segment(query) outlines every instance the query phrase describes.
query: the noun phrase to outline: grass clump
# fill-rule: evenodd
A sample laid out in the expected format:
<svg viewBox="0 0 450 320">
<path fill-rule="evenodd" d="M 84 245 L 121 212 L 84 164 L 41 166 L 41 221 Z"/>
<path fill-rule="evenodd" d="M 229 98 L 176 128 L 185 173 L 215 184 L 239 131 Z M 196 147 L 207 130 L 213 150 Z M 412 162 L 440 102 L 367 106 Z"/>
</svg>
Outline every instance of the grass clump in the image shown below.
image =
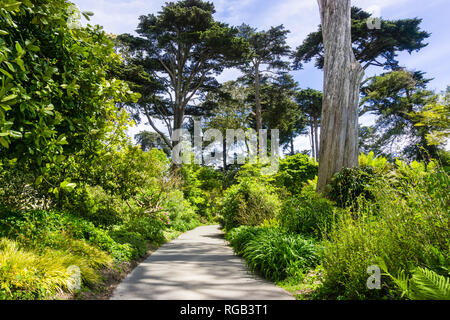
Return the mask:
<svg viewBox="0 0 450 320">
<path fill-rule="evenodd" d="M 285 233 L 275 228 L 254 227 L 248 226 L 242 226 L 231 231 L 227 236 L 227 238 L 235 249 L 237 254 L 242 255 L 251 270 L 258 272 L 267 278 L 276 281 L 283 280 L 290 276 L 295 276 L 301 271 L 313 267 L 317 264 L 320 250 L 315 241 L 298 235 Z"/>
</svg>

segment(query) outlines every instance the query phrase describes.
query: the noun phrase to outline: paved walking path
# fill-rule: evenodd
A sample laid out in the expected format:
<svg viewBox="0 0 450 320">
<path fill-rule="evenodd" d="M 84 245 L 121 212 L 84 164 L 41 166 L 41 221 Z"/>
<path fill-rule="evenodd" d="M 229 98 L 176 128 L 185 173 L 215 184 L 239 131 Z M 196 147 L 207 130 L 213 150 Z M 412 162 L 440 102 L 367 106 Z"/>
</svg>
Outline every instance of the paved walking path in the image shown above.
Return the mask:
<svg viewBox="0 0 450 320">
<path fill-rule="evenodd" d="M 183 234 L 178 238 L 162 246 L 147 259 L 132 271 L 128 276 L 116 289 L 111 299 L 115 300 L 130 299 L 173 300 L 286 300 L 294 299 L 288 292 L 263 279 L 250 273 L 241 258 L 235 255 L 232 249 L 228 247 L 218 226 L 202 226 Z"/>
</svg>

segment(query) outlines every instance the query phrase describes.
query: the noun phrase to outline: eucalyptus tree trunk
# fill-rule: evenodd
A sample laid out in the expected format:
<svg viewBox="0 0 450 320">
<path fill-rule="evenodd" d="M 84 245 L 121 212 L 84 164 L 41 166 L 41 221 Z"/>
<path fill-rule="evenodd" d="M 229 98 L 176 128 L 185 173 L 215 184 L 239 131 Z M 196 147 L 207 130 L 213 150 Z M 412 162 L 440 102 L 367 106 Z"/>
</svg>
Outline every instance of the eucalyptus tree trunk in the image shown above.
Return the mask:
<svg viewBox="0 0 450 320">
<path fill-rule="evenodd" d="M 315 148 L 315 140 L 314 135 L 315 131 L 314 129 L 314 125 L 313 121 L 310 121 L 310 140 L 312 151 L 311 149 L 312 153 L 311 156 L 315 159 L 317 158 L 316 155 L 317 152 Z"/>
<path fill-rule="evenodd" d="M 257 148 L 258 152 L 263 151 L 259 149 L 262 147 L 262 143 L 260 133 L 262 129 L 262 114 L 261 107 L 260 88 L 260 84 L 259 63 L 255 63 L 255 78 L 254 82 L 255 92 L 255 111 L 256 129 L 256 133 L 258 138 L 257 141 Z"/>
<path fill-rule="evenodd" d="M 315 156 L 315 160 L 318 161 L 318 154 L 319 146 L 318 135 L 319 137 L 318 129 L 319 125 L 318 123 L 318 119 L 316 116 L 314 119 L 314 137 L 315 151 L 316 149 Z"/>
<path fill-rule="evenodd" d="M 335 173 L 346 167 L 358 167 L 358 107 L 360 86 L 364 73 L 363 69 L 355 57 L 352 49 L 351 34 L 351 0 L 318 0 L 321 18 L 325 54 L 324 75 L 324 91 L 321 126 L 318 181 L 317 192 L 324 192 L 326 187 Z"/>
</svg>

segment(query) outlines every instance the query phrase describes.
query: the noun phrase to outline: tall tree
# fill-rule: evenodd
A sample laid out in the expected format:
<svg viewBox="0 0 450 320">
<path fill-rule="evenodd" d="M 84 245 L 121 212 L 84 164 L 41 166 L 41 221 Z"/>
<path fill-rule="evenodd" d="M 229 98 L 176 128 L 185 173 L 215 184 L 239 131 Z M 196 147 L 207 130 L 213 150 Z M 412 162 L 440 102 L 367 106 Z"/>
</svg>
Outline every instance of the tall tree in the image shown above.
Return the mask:
<svg viewBox="0 0 450 320">
<path fill-rule="evenodd" d="M 424 40 L 428 38 L 430 34 L 420 29 L 421 19 L 417 18 L 396 20 L 386 20 L 382 19 L 380 22 L 380 28 L 369 28 L 367 23 L 372 16 L 368 13 L 357 7 L 351 7 L 351 31 L 352 47 L 356 58 L 365 69 L 371 66 L 380 67 L 387 69 L 397 69 L 399 63 L 396 58 L 399 52 L 405 51 L 409 53 L 420 50 L 427 45 Z M 302 44 L 294 51 L 293 56 L 294 62 L 293 67 L 296 69 L 301 69 L 303 64 L 315 59 L 315 66 L 323 70 L 325 57 L 322 24 L 317 31 L 309 34 Z"/>
<path fill-rule="evenodd" d="M 356 59 L 352 49 L 351 28 L 351 0 L 318 0 L 322 24 L 324 51 L 324 93 L 322 115 L 320 147 L 319 156 L 318 191 L 323 192 L 335 173 L 346 167 L 354 167 L 358 165 L 358 120 L 359 92 L 364 72 L 360 64 Z"/>
<path fill-rule="evenodd" d="M 304 133 L 306 123 L 305 114 L 300 110 L 298 105 L 295 103 L 294 98 L 298 88 L 298 85 L 291 75 L 283 72 L 280 76 L 273 78 L 265 78 L 261 87 L 261 98 L 263 125 L 264 128 L 279 129 L 280 144 L 284 150 L 289 149 L 291 155 L 295 154 L 294 141 L 297 136 Z"/>
<path fill-rule="evenodd" d="M 301 110 L 306 116 L 310 129 L 310 135 L 312 151 L 312 156 L 316 161 L 318 160 L 319 140 L 319 129 L 322 110 L 322 104 L 323 96 L 322 92 L 312 89 L 308 88 L 297 92 L 295 99 Z"/>
<path fill-rule="evenodd" d="M 370 29 L 366 22 L 372 16 L 358 8 L 350 8 L 350 1 L 318 0 L 321 14 L 322 23 L 317 32 L 311 33 L 294 54 L 294 68 L 301 69 L 304 62 L 308 62 L 315 58 L 317 67 L 324 69 L 324 94 L 319 159 L 319 168 L 318 191 L 322 192 L 335 173 L 344 167 L 350 167 L 357 166 L 358 144 L 358 108 L 359 92 L 364 72 L 369 66 L 377 66 L 392 69 L 398 68 L 397 53 L 401 51 L 414 52 L 426 46 L 423 40 L 429 37 L 428 33 L 420 30 L 421 19 L 409 19 L 390 21 L 382 20 L 380 29 Z"/>
<path fill-rule="evenodd" d="M 249 80 L 253 83 L 255 94 L 255 112 L 256 130 L 258 135 L 263 126 L 261 103 L 261 95 L 260 90 L 262 77 L 263 73 L 286 70 L 289 68 L 289 63 L 282 59 L 290 53 L 290 49 L 286 42 L 286 38 L 289 31 L 285 29 L 283 25 L 272 27 L 266 31 L 259 31 L 243 23 L 239 28 L 241 36 L 247 40 L 250 45 L 250 54 L 246 62 L 239 67 Z M 259 136 L 258 144 L 260 147 L 261 143 Z"/>
<path fill-rule="evenodd" d="M 400 70 L 387 73 L 371 78 L 367 85 L 363 87 L 362 114 L 369 113 L 376 115 L 377 119 L 374 127 L 375 137 L 374 141 L 375 149 L 379 149 L 384 154 L 391 154 L 395 156 L 404 156 L 411 159 L 422 159 L 426 157 L 423 151 L 434 158 L 437 150 L 436 146 L 429 146 L 425 137 L 431 132 L 431 125 L 415 126 L 421 122 L 415 115 L 424 111 L 426 105 L 436 102 L 436 97 L 434 93 L 426 89 L 426 85 L 430 80 L 424 78 L 423 72 L 412 72 Z M 396 151 L 401 148 L 401 152 Z"/>
<path fill-rule="evenodd" d="M 178 138 L 174 141 L 169 141 L 153 122 L 152 115 L 158 114 L 166 122 L 170 136 L 176 129 L 181 129 L 186 115 L 200 112 L 192 103 L 198 95 L 218 86 L 214 76 L 220 74 L 225 68 L 235 66 L 247 52 L 248 46 L 244 39 L 237 37 L 238 30 L 227 25 L 214 20 L 213 15 L 215 11 L 213 3 L 197 0 L 184 0 L 175 3 L 171 2 L 167 3 L 157 15 L 152 14 L 141 16 L 137 31 L 139 38 L 126 34 L 119 36 L 120 40 L 129 45 L 134 63 L 142 65 L 146 72 L 161 82 L 164 93 L 152 101 L 143 101 L 140 105 L 150 124 L 172 149 L 178 144 Z"/>
<path fill-rule="evenodd" d="M 157 149 L 162 150 L 167 154 L 171 153 L 167 146 L 162 140 L 161 136 L 158 133 L 154 132 L 146 131 L 142 131 L 137 134 L 134 137 L 136 141 L 141 147 L 142 151 L 148 151 L 154 148 Z"/>
<path fill-rule="evenodd" d="M 215 92 L 211 92 L 207 94 L 204 104 L 207 104 L 213 111 L 210 116 L 206 118 L 204 129 L 217 129 L 221 131 L 223 138 L 222 144 L 223 152 L 223 163 L 222 165 L 225 171 L 229 165 L 227 162 L 227 149 L 229 149 L 226 143 L 226 129 L 240 129 L 247 130 L 251 115 L 251 106 L 247 101 L 248 94 L 249 89 L 234 81 L 230 81 L 223 84 L 220 90 Z"/>
</svg>

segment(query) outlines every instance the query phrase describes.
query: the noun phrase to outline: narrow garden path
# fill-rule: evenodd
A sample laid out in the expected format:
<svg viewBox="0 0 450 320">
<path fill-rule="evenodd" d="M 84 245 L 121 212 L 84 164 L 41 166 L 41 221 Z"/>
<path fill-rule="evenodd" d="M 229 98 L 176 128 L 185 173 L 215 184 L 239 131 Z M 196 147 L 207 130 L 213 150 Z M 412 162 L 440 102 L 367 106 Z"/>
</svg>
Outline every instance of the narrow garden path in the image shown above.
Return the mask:
<svg viewBox="0 0 450 320">
<path fill-rule="evenodd" d="M 116 288 L 111 299 L 116 300 L 127 299 L 173 300 L 286 300 L 294 299 L 288 292 L 263 279 L 254 275 L 250 272 L 241 258 L 235 255 L 232 249 L 228 247 L 219 226 L 202 226 L 185 233 L 176 239 L 162 246 L 154 253 L 131 272 L 125 280 Z"/>
</svg>

